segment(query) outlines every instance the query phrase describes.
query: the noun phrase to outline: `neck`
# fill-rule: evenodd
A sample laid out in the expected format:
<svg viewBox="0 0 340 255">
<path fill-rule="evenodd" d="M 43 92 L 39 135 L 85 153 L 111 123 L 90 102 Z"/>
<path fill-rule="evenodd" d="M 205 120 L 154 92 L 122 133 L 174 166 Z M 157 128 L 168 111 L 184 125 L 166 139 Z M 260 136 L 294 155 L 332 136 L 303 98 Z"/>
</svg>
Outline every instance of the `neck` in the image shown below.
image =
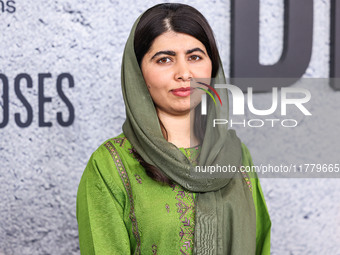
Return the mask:
<svg viewBox="0 0 340 255">
<path fill-rule="evenodd" d="M 167 132 L 168 142 L 171 142 L 179 148 L 187 148 L 198 145 L 200 142 L 194 134 L 194 125 L 195 113 L 194 109 L 189 112 L 182 115 L 172 115 L 158 109 L 157 108 L 157 113 L 159 118 L 165 127 L 166 131 L 162 128 L 163 134 L 166 139 L 166 132 Z"/>
</svg>

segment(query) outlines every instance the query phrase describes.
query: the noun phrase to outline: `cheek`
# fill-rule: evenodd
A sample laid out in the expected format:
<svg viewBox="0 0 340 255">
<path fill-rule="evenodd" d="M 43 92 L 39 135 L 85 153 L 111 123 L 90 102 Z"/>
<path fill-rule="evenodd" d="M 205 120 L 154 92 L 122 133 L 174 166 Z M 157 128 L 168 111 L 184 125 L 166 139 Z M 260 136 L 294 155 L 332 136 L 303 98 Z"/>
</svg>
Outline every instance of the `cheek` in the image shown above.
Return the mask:
<svg viewBox="0 0 340 255">
<path fill-rule="evenodd" d="M 206 76 L 210 78 L 212 73 L 212 64 L 210 60 L 209 65 L 207 65 L 206 72 L 206 74 L 209 76 Z"/>
<path fill-rule="evenodd" d="M 156 83 L 157 79 L 157 71 L 156 73 L 154 69 L 153 71 L 152 65 L 151 67 L 148 63 L 144 63 L 144 59 L 142 62 L 141 69 L 144 80 L 148 89 L 153 88 L 155 83 Z"/>
<path fill-rule="evenodd" d="M 204 73 L 206 77 L 203 78 L 210 78 L 212 73 L 212 69 L 213 68 L 210 67 L 206 68 Z"/>
<path fill-rule="evenodd" d="M 211 63 L 203 63 L 199 68 L 198 70 L 197 68 L 197 72 L 198 76 L 196 77 L 203 78 L 210 78 L 212 73 L 212 67 Z"/>
<path fill-rule="evenodd" d="M 155 71 L 153 72 L 149 72 L 145 75 L 144 76 L 145 81 L 148 88 L 152 90 L 162 89 L 164 86 L 164 84 L 165 76 L 160 73 L 160 72 Z"/>
</svg>

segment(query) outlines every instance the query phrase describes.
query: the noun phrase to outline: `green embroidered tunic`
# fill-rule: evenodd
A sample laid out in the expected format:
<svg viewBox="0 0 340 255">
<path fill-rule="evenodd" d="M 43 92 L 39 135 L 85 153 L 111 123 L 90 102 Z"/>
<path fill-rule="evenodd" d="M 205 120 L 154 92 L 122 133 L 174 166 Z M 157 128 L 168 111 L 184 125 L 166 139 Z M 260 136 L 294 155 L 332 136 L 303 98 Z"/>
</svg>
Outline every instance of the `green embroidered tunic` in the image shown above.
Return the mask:
<svg viewBox="0 0 340 255">
<path fill-rule="evenodd" d="M 118 254 L 164 254 L 168 255 L 175 254 L 193 254 L 195 213 L 195 193 L 190 192 L 177 185 L 170 186 L 156 182 L 149 177 L 134 155 L 132 146 L 125 136 L 122 134 L 114 138 L 108 140 L 95 151 L 90 159 L 79 184 L 77 199 L 77 216 L 79 232 L 79 238 L 81 254 L 97 254 L 101 255 Z M 244 183 L 252 194 L 256 211 L 256 254 L 270 254 L 270 231 L 271 223 L 259 182 L 255 175 L 251 176 L 243 172 Z M 201 147 L 194 147 L 186 149 L 179 148 L 195 166 Z M 250 155 L 246 147 L 242 143 L 243 157 L 243 165 L 247 166 L 252 164 Z"/>
</svg>

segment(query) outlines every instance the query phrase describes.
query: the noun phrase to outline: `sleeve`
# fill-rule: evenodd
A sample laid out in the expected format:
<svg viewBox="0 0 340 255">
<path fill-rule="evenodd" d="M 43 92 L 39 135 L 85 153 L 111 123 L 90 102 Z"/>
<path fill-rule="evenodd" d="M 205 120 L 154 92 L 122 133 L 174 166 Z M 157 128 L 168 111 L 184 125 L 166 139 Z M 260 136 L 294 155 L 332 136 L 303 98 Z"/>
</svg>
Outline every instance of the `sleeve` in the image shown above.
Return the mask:
<svg viewBox="0 0 340 255">
<path fill-rule="evenodd" d="M 271 226 L 271 222 L 265 200 L 257 173 L 252 171 L 248 173 L 253 187 L 252 192 L 256 214 L 256 255 L 270 255 L 270 244 Z M 253 166 L 252 158 L 246 146 L 242 143 L 243 161 L 243 166 Z"/>
<path fill-rule="evenodd" d="M 93 154 L 86 167 L 80 182 L 77 195 L 77 215 L 80 251 L 82 255 L 103 254 L 130 254 L 130 244 L 129 235 L 123 219 L 123 203 L 118 200 L 111 188 L 108 187 L 112 185 L 105 180 L 99 168 L 96 160 L 94 154 Z"/>
</svg>

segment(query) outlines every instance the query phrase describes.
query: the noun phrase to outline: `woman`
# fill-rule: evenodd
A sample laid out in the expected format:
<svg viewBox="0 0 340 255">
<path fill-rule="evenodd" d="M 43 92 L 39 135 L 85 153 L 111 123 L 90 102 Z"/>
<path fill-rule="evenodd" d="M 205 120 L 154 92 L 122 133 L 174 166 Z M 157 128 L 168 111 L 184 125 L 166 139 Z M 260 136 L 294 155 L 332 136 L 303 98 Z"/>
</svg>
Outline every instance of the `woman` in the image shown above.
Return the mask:
<svg viewBox="0 0 340 255">
<path fill-rule="evenodd" d="M 212 126 L 212 119 L 224 117 L 227 112 L 227 92 L 219 91 L 224 107 L 217 107 L 208 99 L 208 111 L 206 119 L 200 112 L 200 100 L 203 89 L 209 87 L 210 78 L 215 78 L 220 83 L 225 83 L 224 75 L 212 31 L 205 18 L 194 8 L 181 4 L 160 4 L 149 9 L 135 22 L 125 48 L 122 66 L 122 88 L 127 115 L 122 134 L 107 141 L 94 152 L 84 172 L 79 186 L 77 200 L 77 216 L 79 228 L 80 250 L 84 254 L 270 254 L 270 221 L 259 182 L 254 173 L 250 176 L 241 172 L 231 173 L 225 178 L 215 178 L 194 174 L 194 166 L 248 166 L 252 164 L 250 155 L 246 147 L 240 142 L 235 133 L 224 125 Z M 208 78 L 203 82 L 189 83 L 199 78 Z"/>
</svg>

